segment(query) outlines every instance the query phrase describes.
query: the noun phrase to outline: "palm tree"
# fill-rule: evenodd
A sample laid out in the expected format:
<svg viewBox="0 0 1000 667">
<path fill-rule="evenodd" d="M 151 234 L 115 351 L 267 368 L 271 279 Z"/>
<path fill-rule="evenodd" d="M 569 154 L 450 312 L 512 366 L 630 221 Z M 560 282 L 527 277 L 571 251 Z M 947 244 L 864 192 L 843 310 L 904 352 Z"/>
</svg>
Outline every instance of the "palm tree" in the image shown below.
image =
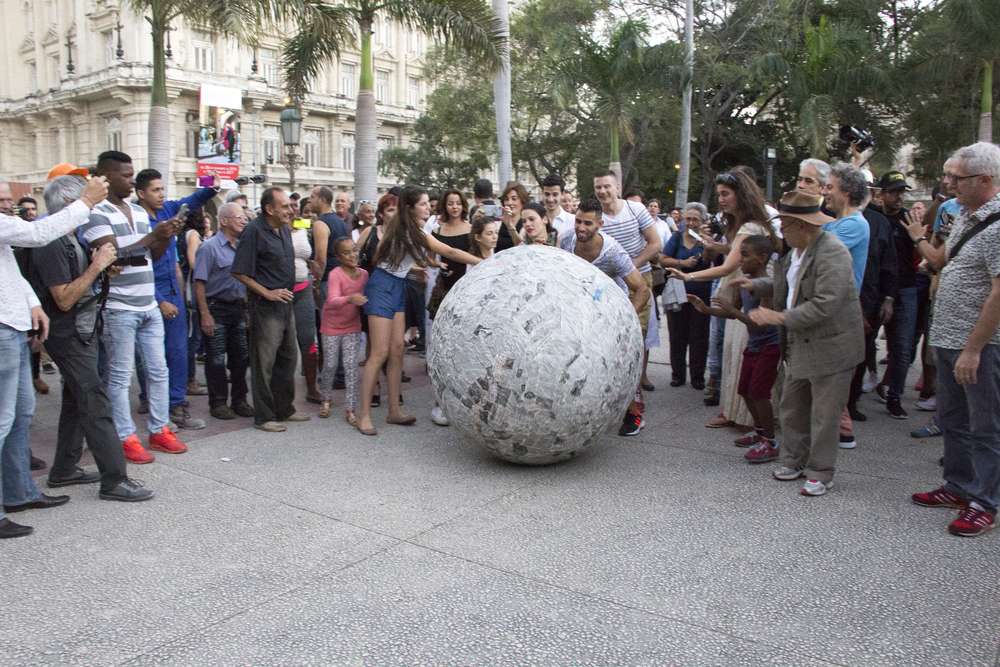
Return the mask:
<svg viewBox="0 0 1000 667">
<path fill-rule="evenodd" d="M 286 20 L 307 18 L 310 22 L 334 34 L 343 34 L 338 14 L 319 0 L 127 0 L 131 9 L 150 24 L 153 47 L 153 73 L 148 131 L 148 165 L 162 173 L 165 180 L 169 180 L 171 142 L 166 83 L 166 55 L 164 46 L 166 34 L 174 20 L 185 19 L 193 23 L 207 26 L 226 35 L 241 37 L 253 44 L 263 26 L 275 26 Z"/>
<path fill-rule="evenodd" d="M 511 123 L 511 76 L 509 52 L 504 52 L 500 66 L 495 74 L 494 85 L 494 101 L 498 150 L 498 173 L 501 186 L 511 180 L 512 172 Z M 509 0 L 492 0 L 492 7 L 501 25 L 505 38 L 509 40 Z"/>
<path fill-rule="evenodd" d="M 964 57 L 978 59 L 981 64 L 979 141 L 992 142 L 993 76 L 994 65 L 1000 58 L 1000 41 L 996 37 L 996 29 L 1000 22 L 1000 4 L 995 0 L 948 0 L 944 5 L 944 11 L 957 44 L 961 44 Z"/>
<path fill-rule="evenodd" d="M 355 198 L 374 200 L 377 196 L 377 167 L 374 68 L 371 36 L 376 17 L 393 20 L 407 27 L 441 39 L 446 45 L 496 67 L 500 66 L 507 49 L 507 39 L 499 20 L 484 0 L 346 0 L 328 11 L 339 16 L 343 26 L 355 26 L 360 37 L 361 69 L 355 120 Z M 344 33 L 327 31 L 325 16 L 317 23 L 313 17 L 305 17 L 284 47 L 283 59 L 288 93 L 294 103 L 301 103 L 308 91 L 309 83 L 340 50 L 353 42 Z"/>
<path fill-rule="evenodd" d="M 629 19 L 614 27 L 606 44 L 602 44 L 585 35 L 579 37 L 575 57 L 566 61 L 560 69 L 558 85 L 563 99 L 580 99 L 579 90 L 589 102 L 590 111 L 606 128 L 609 138 L 610 152 L 609 169 L 616 174 L 620 183 L 624 186 L 621 162 L 621 148 L 622 140 L 631 145 L 635 137 L 633 122 L 640 114 L 640 110 L 650 103 L 651 96 L 664 95 L 672 86 L 679 60 L 677 45 L 669 43 L 650 48 L 645 40 L 648 30 L 646 23 L 640 20 Z"/>
<path fill-rule="evenodd" d="M 675 207 L 683 207 L 688 201 L 688 195 L 690 176 L 691 154 L 691 146 L 692 104 L 694 69 L 694 30 L 693 26 L 694 10 L 694 0 L 685 0 L 685 36 L 684 83 L 682 99 L 682 113 L 679 154 L 679 162 L 680 168 L 678 174 L 675 197 Z"/>
</svg>

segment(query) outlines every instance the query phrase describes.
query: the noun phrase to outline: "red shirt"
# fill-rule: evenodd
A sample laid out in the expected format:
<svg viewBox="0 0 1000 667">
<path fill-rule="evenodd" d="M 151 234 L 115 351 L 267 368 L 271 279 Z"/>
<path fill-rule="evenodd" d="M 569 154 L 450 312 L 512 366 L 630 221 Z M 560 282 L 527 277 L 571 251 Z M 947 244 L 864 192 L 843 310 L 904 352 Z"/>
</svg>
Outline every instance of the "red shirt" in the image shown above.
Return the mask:
<svg viewBox="0 0 1000 667">
<path fill-rule="evenodd" d="M 351 333 L 357 333 L 361 331 L 361 307 L 353 304 L 348 299 L 353 295 L 363 295 L 368 278 L 368 274 L 364 269 L 358 268 L 356 278 L 352 279 L 341 267 L 336 267 L 328 275 L 327 298 L 323 308 L 320 331 L 324 335 L 339 335 Z"/>
</svg>

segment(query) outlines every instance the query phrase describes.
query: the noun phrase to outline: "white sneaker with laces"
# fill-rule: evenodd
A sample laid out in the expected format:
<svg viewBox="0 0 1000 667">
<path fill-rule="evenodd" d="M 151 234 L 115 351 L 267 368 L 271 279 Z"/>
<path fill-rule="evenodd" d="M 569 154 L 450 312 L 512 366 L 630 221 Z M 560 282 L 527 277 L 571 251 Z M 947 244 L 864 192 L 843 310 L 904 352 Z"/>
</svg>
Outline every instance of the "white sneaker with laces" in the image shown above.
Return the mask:
<svg viewBox="0 0 1000 667">
<path fill-rule="evenodd" d="M 857 442 L 856 438 L 852 435 L 847 435 L 841 434 L 839 437 L 839 447 L 842 449 L 853 449 L 857 447 Z"/>
<path fill-rule="evenodd" d="M 918 411 L 935 412 L 936 410 L 936 395 L 928 398 L 916 401 L 915 406 Z"/>
<path fill-rule="evenodd" d="M 802 470 L 786 466 L 782 466 L 774 470 L 772 474 L 775 479 L 782 481 L 790 481 L 795 480 L 803 476 L 803 472 Z"/>
<path fill-rule="evenodd" d="M 833 487 L 833 480 L 825 483 L 818 480 L 807 480 L 803 485 L 800 491 L 801 495 L 810 496 L 821 496 L 825 494 Z"/>
<path fill-rule="evenodd" d="M 437 405 L 435 405 L 431 412 L 431 421 L 438 426 L 449 426 L 449 420 L 445 415 L 441 407 Z"/>
<path fill-rule="evenodd" d="M 866 376 L 863 383 L 862 389 L 863 393 L 871 393 L 879 383 L 878 377 L 874 372 L 869 371 Z"/>
</svg>

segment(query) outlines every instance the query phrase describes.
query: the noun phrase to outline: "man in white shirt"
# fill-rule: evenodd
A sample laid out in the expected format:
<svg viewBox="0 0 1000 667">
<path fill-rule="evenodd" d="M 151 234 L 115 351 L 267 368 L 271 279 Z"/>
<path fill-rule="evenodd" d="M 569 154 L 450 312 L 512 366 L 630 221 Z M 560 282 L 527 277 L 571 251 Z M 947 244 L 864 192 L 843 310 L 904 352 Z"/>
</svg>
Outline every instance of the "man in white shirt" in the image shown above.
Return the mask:
<svg viewBox="0 0 1000 667">
<path fill-rule="evenodd" d="M 560 244 L 568 237 L 575 234 L 575 218 L 573 214 L 563 209 L 561 204 L 562 196 L 565 191 L 565 182 L 559 175 L 549 174 L 541 183 L 543 203 L 548 221 L 558 233 L 558 240 Z"/>
<path fill-rule="evenodd" d="M 87 221 L 90 209 L 107 197 L 107 185 L 103 179 L 90 179 L 81 198 L 56 214 L 31 222 L 7 215 L 0 215 L 0 455 L 0 489 L 3 499 L 3 507 L 0 511 L 0 538 L 18 537 L 30 534 L 33 529 L 10 521 L 4 513 L 33 508 L 46 508 L 68 503 L 69 496 L 47 496 L 38 489 L 31 477 L 28 434 L 35 403 L 31 376 L 29 338 L 38 343 L 44 342 L 48 333 L 48 320 L 34 291 L 21 274 L 11 247 L 42 247 Z"/>
</svg>

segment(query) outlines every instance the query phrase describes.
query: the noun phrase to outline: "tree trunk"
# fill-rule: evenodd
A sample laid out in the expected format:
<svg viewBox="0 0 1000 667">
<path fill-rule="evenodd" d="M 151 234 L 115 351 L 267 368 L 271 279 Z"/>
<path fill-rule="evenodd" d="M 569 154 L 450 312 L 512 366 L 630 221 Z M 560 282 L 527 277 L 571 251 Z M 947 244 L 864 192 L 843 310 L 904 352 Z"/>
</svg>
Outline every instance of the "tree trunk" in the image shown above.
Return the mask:
<svg viewBox="0 0 1000 667">
<path fill-rule="evenodd" d="M 170 127 L 165 76 L 164 31 L 165 25 L 154 15 L 151 25 L 153 48 L 153 78 L 151 92 L 151 103 L 148 127 L 148 147 L 147 162 L 149 167 L 155 169 L 161 173 L 165 185 L 169 187 L 171 183 L 170 174 Z"/>
<path fill-rule="evenodd" d="M 985 61 L 983 70 L 982 85 L 981 112 L 979 126 L 979 141 L 984 142 L 992 142 L 992 121 L 993 97 L 992 93 L 993 61 Z"/>
<path fill-rule="evenodd" d="M 685 82 L 682 100 L 682 114 L 679 151 L 678 155 L 680 168 L 675 189 L 675 207 L 683 207 L 688 201 L 688 192 L 690 179 L 691 157 L 690 147 L 691 143 L 693 76 L 694 53 L 693 18 L 693 0 L 686 0 L 685 41 Z"/>
<path fill-rule="evenodd" d="M 498 154 L 498 169 L 499 185 L 501 189 L 511 180 L 513 171 L 512 164 L 511 137 L 511 75 L 509 49 L 503 55 L 501 65 L 494 77 L 494 99 Z M 509 42 L 509 17 L 508 0 L 492 0 L 492 7 L 501 24 L 504 37 Z"/>
<path fill-rule="evenodd" d="M 374 72 L 371 33 L 372 25 L 372 17 L 362 17 L 359 22 L 361 36 L 361 68 L 355 120 L 355 200 L 377 201 L 377 147 L 375 98 L 373 89 L 374 85 Z"/>
</svg>

